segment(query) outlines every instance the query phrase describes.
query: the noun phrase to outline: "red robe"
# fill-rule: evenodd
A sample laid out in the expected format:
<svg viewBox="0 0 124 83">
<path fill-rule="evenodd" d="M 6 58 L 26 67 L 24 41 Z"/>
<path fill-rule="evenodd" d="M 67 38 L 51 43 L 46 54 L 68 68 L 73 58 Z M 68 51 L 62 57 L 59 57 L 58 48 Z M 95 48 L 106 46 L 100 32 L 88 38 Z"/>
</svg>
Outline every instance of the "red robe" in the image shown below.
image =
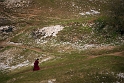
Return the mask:
<svg viewBox="0 0 124 83">
<path fill-rule="evenodd" d="M 38 65 L 39 61 L 37 59 L 34 63 L 34 66 L 33 71 L 41 70 L 40 69 L 40 67 Z"/>
</svg>

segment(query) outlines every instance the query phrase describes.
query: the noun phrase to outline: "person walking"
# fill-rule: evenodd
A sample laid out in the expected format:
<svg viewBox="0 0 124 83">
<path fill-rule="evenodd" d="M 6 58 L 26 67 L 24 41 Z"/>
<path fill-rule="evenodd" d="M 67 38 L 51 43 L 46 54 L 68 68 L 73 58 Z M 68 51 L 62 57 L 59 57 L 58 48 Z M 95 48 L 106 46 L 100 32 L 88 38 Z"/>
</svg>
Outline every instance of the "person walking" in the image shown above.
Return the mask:
<svg viewBox="0 0 124 83">
<path fill-rule="evenodd" d="M 34 63 L 34 66 L 33 71 L 41 70 L 40 69 L 40 68 L 38 64 L 39 64 L 39 59 L 36 59 Z"/>
</svg>

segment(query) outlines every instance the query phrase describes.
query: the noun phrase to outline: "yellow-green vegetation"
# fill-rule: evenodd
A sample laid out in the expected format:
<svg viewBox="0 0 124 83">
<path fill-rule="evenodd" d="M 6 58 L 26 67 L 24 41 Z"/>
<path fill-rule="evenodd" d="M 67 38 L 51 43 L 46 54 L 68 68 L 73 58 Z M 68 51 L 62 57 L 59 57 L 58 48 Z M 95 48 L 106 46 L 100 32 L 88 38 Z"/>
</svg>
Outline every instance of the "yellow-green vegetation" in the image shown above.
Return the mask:
<svg viewBox="0 0 124 83">
<path fill-rule="evenodd" d="M 0 16 L 4 16 L 11 21 L 13 21 L 7 24 L 15 26 L 13 32 L 7 33 L 1 31 L 0 34 L 0 83 L 123 83 L 124 81 L 124 36 L 116 31 L 121 26 L 123 30 L 123 19 L 124 15 L 119 12 L 120 16 L 117 16 L 117 22 L 115 17 L 113 21 L 113 17 L 115 15 L 111 16 L 112 11 L 111 6 L 116 1 L 118 2 L 118 0 L 111 1 L 112 0 L 31 0 L 32 2 L 26 7 L 2 8 L 5 7 L 0 5 Z M 42 36 L 35 36 L 38 35 L 33 33 L 45 27 L 52 26 L 54 25 L 59 25 L 65 27 L 54 36 L 50 36 L 42 38 Z M 33 72 L 33 63 L 36 58 L 39 58 L 40 63 L 39 65 L 41 70 Z M 10 68 L 4 70 L 4 66 L 5 68 L 9 67 Z M 1 26 L 4 25 L 6 24 L 0 24 Z M 119 14 L 115 12 L 117 15 Z"/>
<path fill-rule="evenodd" d="M 109 52 L 109 49 L 107 53 L 105 52 L 101 55 L 100 55 L 94 51 L 94 55 L 90 55 L 87 53 L 83 53 L 85 52 L 79 53 L 73 52 L 70 54 L 58 54 L 54 55 L 58 58 L 42 63 L 40 66 L 41 70 L 33 72 L 32 69 L 32 67 L 26 67 L 21 69 L 15 70 L 17 72 L 6 75 L 4 75 L 0 78 L 3 78 L 1 82 L 4 83 L 4 82 L 15 83 L 30 83 L 37 82 L 35 83 L 44 82 L 48 82 L 49 80 L 54 79 L 55 83 L 65 83 L 69 82 L 70 83 L 87 83 L 91 82 L 92 83 L 99 83 L 104 82 L 111 83 L 119 81 L 117 82 L 123 83 L 124 81 L 123 75 L 124 73 L 124 62 L 123 51 L 121 51 L 122 54 L 117 53 L 117 52 L 121 52 L 120 51 L 116 49 L 123 49 L 123 47 L 118 47 L 120 48 L 113 49 L 112 51 L 118 54 L 111 53 L 111 49 Z M 89 53 L 91 52 L 90 50 Z"/>
</svg>

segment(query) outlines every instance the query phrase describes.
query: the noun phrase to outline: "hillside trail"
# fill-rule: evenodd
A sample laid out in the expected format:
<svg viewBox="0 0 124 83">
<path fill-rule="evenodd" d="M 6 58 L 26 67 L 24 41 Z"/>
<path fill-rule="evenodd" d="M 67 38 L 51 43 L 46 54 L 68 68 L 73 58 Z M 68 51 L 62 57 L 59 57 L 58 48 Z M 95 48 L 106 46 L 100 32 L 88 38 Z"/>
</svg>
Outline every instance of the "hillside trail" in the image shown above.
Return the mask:
<svg viewBox="0 0 124 83">
<path fill-rule="evenodd" d="M 20 31 L 19 32 L 19 33 L 12 37 L 7 39 L 4 41 L 0 42 L 0 46 L 13 46 L 25 49 L 31 50 L 39 53 L 44 52 L 39 48 L 34 47 L 23 45 L 14 44 L 10 44 L 6 43 L 8 42 L 14 37 L 19 35 L 24 32 L 24 31 L 28 29 L 27 27 L 26 29 L 24 29 Z M 59 63 L 55 65 L 43 67 L 41 67 L 41 70 L 45 70 L 55 68 L 62 67 L 70 65 L 72 65 L 82 62 L 82 59 L 81 61 L 71 62 L 65 64 L 61 63 Z M 88 58 L 84 60 L 84 61 L 92 59 L 103 55 L 107 55 L 110 56 L 111 55 L 116 56 L 120 56 L 124 57 L 124 51 L 120 51 L 122 52 L 116 52 L 110 53 L 99 55 L 94 55 L 88 56 Z M 116 47 L 111 46 L 107 47 L 109 46 L 106 47 L 101 47 L 97 49 L 93 49 L 96 50 L 104 50 L 102 49 L 106 50 L 104 49 L 111 50 Z M 23 72 L 20 73 L 25 73 L 32 72 L 32 70 L 27 70 Z"/>
<path fill-rule="evenodd" d="M 24 31 L 28 29 L 29 28 L 26 28 L 20 31 L 19 32 L 19 33 L 12 37 L 7 39 L 4 41 L 0 42 L 0 46 L 13 46 L 25 49 L 31 50 L 39 53 L 44 52 L 39 48 L 34 47 L 23 45 L 14 44 L 10 44 L 6 43 L 8 42 L 14 37 L 19 35 L 24 32 Z M 71 62 L 65 64 L 61 63 L 55 65 L 43 67 L 41 67 L 41 71 L 44 70 L 55 68 L 62 67 L 69 65 L 72 65 L 82 62 L 82 59 L 81 61 Z M 116 56 L 120 56 L 124 57 L 124 51 L 120 51 L 122 52 L 117 52 L 111 53 L 107 54 L 109 53 L 105 54 L 102 54 L 105 55 L 109 55 L 107 56 L 111 55 Z M 103 50 L 108 49 L 106 50 L 111 50 L 115 47 L 111 46 L 107 47 L 109 46 L 105 47 L 101 47 L 97 49 L 92 49 L 95 50 Z M 92 59 L 98 57 L 103 55 L 91 55 L 92 56 L 88 56 L 88 58 L 84 60 L 84 61 Z M 23 72 L 20 73 L 25 73 L 32 72 L 32 70 L 27 70 Z"/>
<path fill-rule="evenodd" d="M 28 46 L 27 45 L 23 45 L 11 44 L 7 42 L 10 42 L 11 39 L 21 34 L 25 31 L 30 28 L 29 25 L 28 27 L 23 29 L 18 32 L 18 34 L 17 34 L 12 37 L 8 38 L 5 40 L 0 42 L 0 46 L 12 46 L 24 49 L 26 49 L 40 53 L 42 52 L 43 54 L 43 52 L 40 48 Z M 41 70 L 45 70 L 59 67 L 61 66 L 61 67 L 69 65 L 76 64 L 80 62 L 81 62 L 83 61 L 79 61 L 75 62 L 71 62 L 66 64 L 61 63 L 51 66 L 41 67 Z M 124 51 L 120 52 L 116 52 L 107 54 L 103 54 L 105 55 L 109 55 L 108 56 L 110 55 L 117 56 L 124 56 Z M 97 56 L 95 55 L 91 55 L 93 56 L 88 56 L 87 60 L 86 58 L 85 61 L 88 60 L 101 56 L 103 55 L 98 55 Z M 21 16 L 26 16 L 33 17 L 38 15 L 32 14 L 18 14 Z M 106 49 L 110 50 L 114 48 L 115 47 L 113 47 L 109 46 L 111 47 L 106 47 L 102 48 L 102 47 L 98 49 L 102 49 L 100 50 L 105 49 Z M 30 70 L 28 70 L 25 72 L 23 73 L 29 72 L 33 72 Z M 35 11 L 36 13 L 36 10 Z"/>
<path fill-rule="evenodd" d="M 122 52 L 116 52 L 108 54 L 105 55 L 108 55 L 120 56 L 124 57 L 124 51 L 120 51 Z"/>
<path fill-rule="evenodd" d="M 85 56 L 89 56 L 85 59 L 83 59 L 83 61 L 87 61 L 98 57 L 106 55 L 107 56 L 119 56 L 124 57 L 124 51 L 120 52 L 117 52 L 108 54 L 98 55 L 94 56 L 96 55 L 90 55 L 92 56 L 88 55 Z M 52 66 L 48 66 L 47 68 L 47 66 L 41 69 L 42 70 L 46 70 L 47 69 L 60 67 L 70 65 L 79 63 L 83 63 L 82 60 L 77 61 L 71 62 L 70 62 L 66 64 L 63 64 L 63 63 Z M 83 56 L 83 55 L 82 54 L 82 56 Z"/>
<path fill-rule="evenodd" d="M 31 50 L 39 53 L 43 52 L 42 53 L 44 52 L 39 48 L 26 45 L 25 45 L 21 44 L 23 45 L 18 45 L 18 43 L 15 43 L 15 45 L 13 41 L 13 43 L 14 44 L 7 43 L 11 41 L 11 39 L 21 34 L 30 28 L 30 26 L 33 26 L 28 24 L 27 23 L 26 28 L 22 29 L 16 34 L 14 36 L 10 37 L 3 41 L 0 41 L 0 47 L 12 46 L 21 48 Z M 29 19 L 37 16 L 43 11 L 36 8 L 32 8 L 27 10 L 31 11 L 29 12 L 31 13 L 23 13 L 25 14 L 17 13 L 17 15 L 18 17 L 15 16 L 14 18 L 16 18 L 16 19 L 20 17 L 27 18 Z"/>
<path fill-rule="evenodd" d="M 37 16 L 41 13 L 41 10 L 40 10 L 36 8 L 31 8 L 33 9 L 28 9 L 28 11 L 29 11 L 31 12 L 19 13 L 15 13 L 14 12 L 15 16 L 14 15 L 10 15 L 10 13 L 2 12 L 4 13 L 9 17 L 14 18 L 12 19 L 25 18 L 29 18 L 27 19 L 33 18 Z M 24 22 L 28 24 L 25 26 L 29 26 L 28 27 L 19 31 L 18 34 L 14 35 L 17 36 L 27 30 L 31 25 L 29 25 L 26 21 Z M 8 41 L 12 39 L 12 37 L 8 38 L 7 39 L 1 42 L 0 41 L 0 45 L 2 42 L 4 42 Z M 25 10 L 27 11 L 27 9 Z M 18 23 L 20 23 L 19 21 Z M 16 24 L 15 22 L 14 24 Z"/>
<path fill-rule="evenodd" d="M 62 67 L 71 65 L 75 65 L 79 63 L 82 63 L 83 65 L 83 61 L 87 61 L 98 57 L 106 55 L 104 56 L 117 56 L 124 57 L 124 51 L 120 51 L 122 52 L 117 52 L 105 54 L 99 55 L 90 55 L 92 56 L 88 55 L 87 54 L 88 57 L 82 61 L 82 60 L 75 61 L 73 62 L 69 62 L 65 64 L 61 63 L 56 64 L 54 65 L 42 67 L 40 67 L 41 69 L 39 71 L 47 70 L 50 69 Z M 23 74 L 27 73 L 34 72 L 33 70 L 25 70 L 27 71 L 19 72 L 19 74 Z M 110 48 L 109 47 L 109 49 L 110 49 Z M 35 70 L 35 72 L 36 72 L 36 71 Z"/>
<path fill-rule="evenodd" d="M 21 48 L 30 50 L 40 53 L 43 51 L 39 48 L 34 47 L 23 45 L 18 45 L 18 43 L 16 44 L 15 42 L 15 45 L 13 41 L 13 44 L 7 43 L 11 41 L 11 39 L 21 34 L 28 29 L 30 28 L 28 27 L 26 28 L 25 28 L 19 31 L 18 34 L 15 35 L 6 39 L 6 40 L 0 42 L 0 47 L 12 46 Z"/>
</svg>

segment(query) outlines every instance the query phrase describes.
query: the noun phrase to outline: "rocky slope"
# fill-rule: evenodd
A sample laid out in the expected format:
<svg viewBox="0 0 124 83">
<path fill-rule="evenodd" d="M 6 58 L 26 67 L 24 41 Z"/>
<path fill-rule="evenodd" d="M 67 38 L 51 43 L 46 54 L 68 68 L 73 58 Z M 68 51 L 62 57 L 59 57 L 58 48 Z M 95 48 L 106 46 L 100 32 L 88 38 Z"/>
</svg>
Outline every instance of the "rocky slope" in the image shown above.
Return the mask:
<svg viewBox="0 0 124 83">
<path fill-rule="evenodd" d="M 7 69 L 9 70 L 19 68 L 23 66 L 31 66 L 34 60 L 37 58 L 41 59 L 41 62 L 52 59 L 53 59 L 57 58 L 53 55 L 61 53 L 70 53 L 74 51 L 79 52 L 81 52 L 87 49 L 96 48 L 109 47 L 117 45 L 123 45 L 124 41 L 123 37 L 117 36 L 119 37 L 112 37 L 108 35 L 107 38 L 105 33 L 104 35 L 96 34 L 94 31 L 93 24 L 94 26 L 94 20 L 109 11 L 110 10 L 105 10 L 108 8 L 108 4 L 111 3 L 109 0 L 83 0 L 85 1 L 79 0 L 44 0 L 6 0 L 2 2 L 0 2 L 0 12 L 1 10 L 0 17 L 0 31 L 1 29 L 0 38 L 0 70 L 3 70 Z M 9 32 L 7 32 L 4 30 L 6 26 L 14 26 L 13 30 Z"/>
</svg>

